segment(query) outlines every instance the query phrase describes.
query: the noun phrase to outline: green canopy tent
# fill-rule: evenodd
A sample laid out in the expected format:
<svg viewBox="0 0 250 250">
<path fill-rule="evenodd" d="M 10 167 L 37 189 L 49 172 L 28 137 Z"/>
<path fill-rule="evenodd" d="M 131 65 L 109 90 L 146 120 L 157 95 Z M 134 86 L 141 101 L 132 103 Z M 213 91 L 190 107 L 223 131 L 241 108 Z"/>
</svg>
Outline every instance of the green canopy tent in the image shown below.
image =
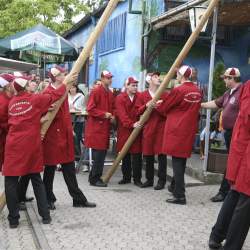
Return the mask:
<svg viewBox="0 0 250 250">
<path fill-rule="evenodd" d="M 68 41 L 43 25 L 39 24 L 24 31 L 19 32 L 15 34 L 0 40 L 0 55 L 8 58 L 15 59 L 20 59 L 25 61 L 34 62 L 39 64 L 43 64 L 45 69 L 46 63 L 61 63 L 67 61 L 72 61 L 76 59 L 78 55 L 77 50 L 72 43 Z"/>
</svg>

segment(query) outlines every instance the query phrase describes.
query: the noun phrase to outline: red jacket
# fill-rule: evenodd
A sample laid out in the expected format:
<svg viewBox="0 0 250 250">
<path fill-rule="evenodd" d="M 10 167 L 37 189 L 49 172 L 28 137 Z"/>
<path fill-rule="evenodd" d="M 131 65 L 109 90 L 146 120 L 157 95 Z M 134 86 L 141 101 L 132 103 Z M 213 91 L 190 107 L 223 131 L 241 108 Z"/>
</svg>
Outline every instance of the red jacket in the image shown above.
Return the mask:
<svg viewBox="0 0 250 250">
<path fill-rule="evenodd" d="M 6 139 L 5 156 L 3 167 L 3 176 L 21 176 L 33 173 L 38 173 L 43 171 L 42 145 L 40 132 L 41 128 L 40 120 L 43 113 L 48 109 L 51 104 L 62 96 L 65 92 L 65 86 L 62 87 L 50 94 L 32 94 L 25 92 L 19 94 L 11 99 L 8 110 L 9 118 L 8 122 L 9 126 L 9 131 Z"/>
<path fill-rule="evenodd" d="M 240 97 L 240 108 L 238 116 L 234 128 L 230 146 L 230 151 L 228 159 L 227 173 L 226 178 L 230 181 L 234 183 L 233 189 L 235 189 L 239 192 L 243 193 L 250 196 L 250 81 L 249 81 L 243 85 L 242 91 Z"/>
<path fill-rule="evenodd" d="M 87 106 L 88 117 L 87 119 L 85 133 L 85 143 L 86 147 L 94 149 L 103 150 L 107 150 L 109 147 L 110 130 L 111 128 L 110 120 L 105 118 L 105 113 L 108 112 L 112 114 L 114 113 L 114 98 L 113 93 L 109 90 L 106 89 L 101 85 L 91 91 Z"/>
<path fill-rule="evenodd" d="M 163 152 L 168 155 L 183 158 L 187 158 L 191 156 L 192 148 L 197 130 L 198 124 L 199 112 L 202 98 L 202 94 L 197 85 L 191 82 L 186 82 L 181 85 L 173 89 L 166 97 L 160 109 L 164 111 L 167 116 L 164 132 L 163 147 Z"/>
<path fill-rule="evenodd" d="M 73 135 L 73 131 L 71 117 L 69 111 L 68 97 L 66 98 L 49 128 L 43 141 L 44 160 L 44 164 L 53 166 L 58 164 L 67 163 L 74 161 L 75 157 L 74 146 Z M 53 93 L 54 87 L 51 85 L 45 89 L 44 93 Z"/>
<path fill-rule="evenodd" d="M 142 151 L 144 155 L 158 155 L 163 153 L 162 145 L 163 143 L 163 137 L 162 132 L 163 134 L 166 118 L 166 116 L 162 113 L 156 109 L 154 109 L 151 114 L 149 119 L 146 123 L 143 128 L 142 143 Z M 138 111 L 138 115 L 142 115 L 146 109 L 146 105 L 152 98 L 148 90 L 145 90 L 147 91 L 142 92 L 137 100 L 136 106 Z M 161 97 L 164 98 L 165 94 Z"/>
<path fill-rule="evenodd" d="M 8 97 L 4 92 L 0 92 L 0 170 L 1 172 L 3 161 L 4 163 L 4 151 L 6 139 L 7 134 L 8 130 L 8 106 L 11 98 Z"/>
<path fill-rule="evenodd" d="M 117 118 L 118 125 L 117 132 L 117 150 L 119 153 L 126 142 L 133 130 L 133 124 L 139 120 L 137 114 L 135 104 L 138 98 L 139 94 L 135 94 L 135 95 L 132 102 L 127 93 L 121 93 L 116 97 L 115 106 L 115 114 Z M 136 139 L 132 146 L 130 148 L 129 152 L 132 153 L 141 153 L 141 136 L 139 135 Z"/>
</svg>

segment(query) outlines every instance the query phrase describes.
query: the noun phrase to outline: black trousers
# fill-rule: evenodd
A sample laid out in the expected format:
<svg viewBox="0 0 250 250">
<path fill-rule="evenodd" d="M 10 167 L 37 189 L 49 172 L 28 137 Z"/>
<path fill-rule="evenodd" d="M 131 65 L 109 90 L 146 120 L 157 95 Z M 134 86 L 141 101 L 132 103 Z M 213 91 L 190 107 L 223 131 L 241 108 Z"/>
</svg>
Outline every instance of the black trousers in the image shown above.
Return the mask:
<svg viewBox="0 0 250 250">
<path fill-rule="evenodd" d="M 106 155 L 107 150 L 100 150 L 92 149 L 92 151 L 93 165 L 89 175 L 89 181 L 91 184 L 95 184 L 98 180 L 99 182 L 103 173 L 104 163 Z"/>
<path fill-rule="evenodd" d="M 76 176 L 76 172 L 74 164 L 74 162 L 69 162 L 71 163 L 66 163 L 62 164 L 61 163 L 63 176 L 69 192 L 71 196 L 75 202 L 81 202 L 85 203 L 87 200 L 86 198 L 78 186 L 78 184 Z M 47 197 L 49 202 L 55 202 L 56 198 L 53 192 L 53 185 L 56 167 L 57 166 L 45 166 L 43 178 L 43 183 L 44 181 Z"/>
<path fill-rule="evenodd" d="M 227 171 L 225 171 L 223 179 L 221 183 L 220 190 L 219 188 L 219 193 L 223 194 L 222 195 L 226 196 L 230 189 L 230 186 L 226 178 L 225 179 L 226 172 Z M 230 149 L 231 138 L 232 136 L 232 131 L 234 130 L 229 129 L 231 130 L 225 130 L 224 136 L 227 149 L 228 153 Z"/>
<path fill-rule="evenodd" d="M 18 181 L 19 177 L 17 176 L 6 176 L 5 179 L 5 187 L 6 201 L 9 212 L 8 219 L 11 224 L 18 222 L 19 218 L 20 218 L 19 213 L 19 201 L 17 191 Z M 48 218 L 50 215 L 47 204 L 47 200 L 46 195 L 45 188 L 40 175 L 39 173 L 35 174 L 31 174 L 27 176 L 31 179 L 31 181 L 36 199 L 37 203 L 38 211 L 41 217 L 46 218 Z"/>
<path fill-rule="evenodd" d="M 219 243 L 226 239 L 226 243 L 224 247 L 225 250 L 241 250 L 248 233 L 250 224 L 250 197 L 233 190 L 231 190 L 226 197 L 219 213 L 216 223 L 212 229 L 211 235 L 210 237 Z"/>
<path fill-rule="evenodd" d="M 167 164 L 167 160 L 166 155 L 161 154 L 159 155 L 158 156 L 158 178 L 159 178 L 158 182 L 164 185 L 165 185 L 166 181 L 166 177 L 167 171 L 166 172 Z M 146 179 L 153 182 L 154 180 L 154 155 L 147 155 L 146 157 L 145 155 L 146 163 Z"/>
<path fill-rule="evenodd" d="M 30 175 L 25 175 L 20 177 L 18 182 L 17 191 L 19 202 L 21 202 L 25 201 L 26 197 L 26 195 L 30 179 Z"/>
<path fill-rule="evenodd" d="M 171 184 L 171 188 L 173 191 L 173 193 L 174 197 L 179 198 L 185 198 L 185 182 L 184 178 L 186 166 L 186 163 L 187 159 L 185 158 L 172 157 L 173 175 L 172 181 Z"/>
<path fill-rule="evenodd" d="M 81 144 L 83 136 L 84 122 L 75 122 L 74 125 L 75 138 L 74 138 L 76 153 L 79 156 L 81 156 Z"/>
<path fill-rule="evenodd" d="M 133 154 L 128 153 L 123 159 L 122 162 L 122 167 L 123 179 L 126 180 L 131 180 L 132 175 L 133 173 L 133 177 L 134 181 L 141 181 L 142 174 L 142 157 L 141 153 Z"/>
</svg>

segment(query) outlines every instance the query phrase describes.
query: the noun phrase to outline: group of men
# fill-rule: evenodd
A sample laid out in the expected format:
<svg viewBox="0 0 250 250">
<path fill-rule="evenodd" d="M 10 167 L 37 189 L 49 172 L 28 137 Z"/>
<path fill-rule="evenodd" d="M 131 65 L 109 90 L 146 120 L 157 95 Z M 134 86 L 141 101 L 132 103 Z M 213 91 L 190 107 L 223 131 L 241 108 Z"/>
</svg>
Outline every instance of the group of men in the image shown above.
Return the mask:
<svg viewBox="0 0 250 250">
<path fill-rule="evenodd" d="M 183 66 L 177 70 L 177 80 L 181 85 L 163 94 L 157 103 L 152 100 L 160 84 L 159 73 L 155 72 L 148 74 L 146 80 L 149 85 L 148 90 L 138 94 L 137 88 L 138 81 L 133 77 L 129 77 L 126 82 L 124 91 L 114 99 L 109 89 L 113 75 L 107 71 L 102 72 L 100 85 L 92 92 L 87 106 L 88 116 L 85 134 L 85 141 L 87 146 L 93 149 L 93 165 L 89 178 L 90 184 L 95 186 L 106 187 L 101 178 L 103 170 L 104 162 L 109 143 L 110 126 L 116 122 L 117 130 L 117 151 L 119 152 L 134 128 L 142 126 L 139 121 L 141 116 L 147 107 L 152 107 L 153 111 L 149 119 L 143 127 L 141 133 L 134 142 L 122 163 L 123 178 L 118 184 L 130 183 L 133 175 L 134 184 L 140 187 L 148 187 L 153 186 L 154 174 L 154 156 L 158 154 L 158 182 L 154 189 L 158 190 L 164 188 L 166 181 L 166 155 L 172 156 L 173 178 L 168 190 L 173 194 L 173 198 L 166 202 L 182 205 L 186 204 L 184 176 L 187 158 L 190 157 L 199 118 L 199 108 L 223 108 L 223 124 L 225 131 L 226 146 L 229 152 L 228 168 L 223 180 L 218 194 L 211 200 L 216 202 L 225 200 L 222 207 L 215 225 L 212 230 L 209 240 L 209 248 L 214 249 L 221 249 L 223 240 L 226 240 L 223 250 L 241 250 L 249 229 L 250 221 L 250 197 L 249 153 L 250 143 L 250 115 L 249 111 L 250 83 L 240 84 L 240 71 L 236 68 L 227 68 L 222 77 L 229 90 L 221 97 L 208 103 L 201 103 L 202 94 L 197 85 L 191 81 L 192 69 L 188 66 Z M 141 183 L 142 154 L 146 160 L 146 183 Z"/>
<path fill-rule="evenodd" d="M 250 221 L 249 211 L 250 205 L 250 184 L 249 165 L 250 115 L 249 110 L 250 82 L 232 87 L 234 82 L 238 83 L 240 75 L 238 68 L 229 68 L 223 75 L 224 80 L 231 90 L 220 99 L 207 103 L 202 103 L 202 93 L 196 83 L 192 82 L 192 68 L 184 64 L 177 70 L 176 74 L 179 85 L 171 90 L 164 92 L 156 103 L 154 97 L 161 83 L 159 72 L 149 73 L 146 78 L 149 88 L 143 92 L 138 93 L 138 80 L 133 77 L 128 77 L 126 81 L 124 91 L 115 97 L 110 89 L 113 76 L 111 72 L 105 70 L 101 74 L 101 82 L 91 91 L 87 105 L 87 117 L 84 142 L 86 147 L 92 149 L 93 165 L 89 175 L 90 185 L 101 187 L 108 186 L 102 180 L 104 162 L 109 145 L 111 125 L 117 128 L 117 153 L 121 150 L 134 128 L 141 127 L 141 132 L 122 161 L 122 169 L 123 177 L 119 184 L 131 183 L 132 178 L 136 186 L 143 188 L 154 186 L 154 170 L 155 156 L 158 156 L 158 181 L 154 189 L 159 190 L 165 188 L 166 178 L 167 155 L 172 157 L 173 177 L 171 184 L 168 189 L 174 196 L 166 201 L 173 204 L 186 205 L 184 174 L 187 160 L 191 155 L 193 143 L 198 126 L 200 108 L 211 108 L 224 107 L 229 103 L 233 105 L 238 104 L 239 114 L 234 116 L 235 125 L 228 127 L 229 138 L 227 144 L 229 150 L 230 136 L 232 135 L 227 173 L 224 180 L 228 185 L 229 193 L 223 196 L 224 202 L 216 223 L 212 231 L 209 242 L 209 246 L 214 249 L 220 248 L 222 241 L 226 239 L 224 250 L 236 250 L 241 249 L 249 229 Z M 73 201 L 73 207 L 95 207 L 95 203 L 90 203 L 79 188 L 76 177 L 74 161 L 73 132 L 67 97 L 64 101 L 44 138 L 40 137 L 41 123 L 47 120 L 46 114 L 56 108 L 57 100 L 64 95 L 66 90 L 65 85 L 76 81 L 77 75 L 72 75 L 66 83 L 64 69 L 56 65 L 50 71 L 51 84 L 40 94 L 30 94 L 26 89 L 29 79 L 25 76 L 15 76 L 8 74 L 0 74 L 0 85 L 2 89 L 0 96 L 0 156 L 2 173 L 5 177 L 5 189 L 7 205 L 9 212 L 9 223 L 11 228 L 17 228 L 19 217 L 19 201 L 25 197 L 28 181 L 31 180 L 36 198 L 39 213 L 42 218 L 43 223 L 50 223 L 51 219 L 49 209 L 55 209 L 56 198 L 52 188 L 57 164 L 61 164 L 63 176 Z M 140 124 L 140 117 L 147 108 L 153 109 L 151 115 L 144 125 Z M 142 184 L 142 156 L 146 162 L 146 182 Z M 44 172 L 43 181 L 39 173 Z"/>
<path fill-rule="evenodd" d="M 10 74 L 0 74 L 0 85 L 2 89 L 0 96 L 0 124 L 1 160 L 0 164 L 2 173 L 5 177 L 5 190 L 7 206 L 9 211 L 8 217 L 10 228 L 16 228 L 19 223 L 19 217 L 20 201 L 26 201 L 25 196 L 29 180 L 31 180 L 38 207 L 38 212 L 42 218 L 42 222 L 46 224 L 50 223 L 51 219 L 49 210 L 56 209 L 54 204 L 56 198 L 53 192 L 53 184 L 56 165 L 61 163 L 63 176 L 68 189 L 73 201 L 73 207 L 95 207 L 96 204 L 88 202 L 86 198 L 78 186 L 75 169 L 74 158 L 73 134 L 68 102 L 66 97 L 44 138 L 41 138 L 41 124 L 47 120 L 46 113 L 56 108 L 57 100 L 63 97 L 66 91 L 65 84 L 69 84 L 74 83 L 77 79 L 77 74 L 72 75 L 66 83 L 65 80 L 65 70 L 58 66 L 50 70 L 50 75 L 51 83 L 42 93 L 32 94 L 27 91 L 27 87 L 30 79 L 26 76 L 20 76 L 16 77 Z M 43 181 L 39 173 L 44 172 Z"/>
<path fill-rule="evenodd" d="M 162 94 L 161 99 L 156 102 L 153 99 L 161 83 L 159 72 L 154 72 L 147 75 L 146 81 L 149 85 L 148 89 L 140 93 L 138 91 L 138 80 L 133 77 L 128 77 L 125 83 L 125 87 L 124 92 L 115 97 L 110 90 L 113 76 L 111 72 L 107 71 L 103 71 L 101 75 L 101 85 L 92 90 L 87 106 L 88 118 L 87 118 L 85 134 L 85 143 L 86 147 L 91 148 L 93 156 L 93 165 L 89 177 L 89 184 L 100 187 L 105 187 L 108 185 L 101 180 L 103 172 L 104 161 L 109 144 L 110 129 L 112 124 L 117 125 L 117 153 L 121 150 L 134 128 L 142 126 L 139 121 L 141 116 L 148 106 L 153 109 L 149 119 L 143 127 L 140 135 L 136 138 L 122 162 L 122 167 L 123 179 L 119 181 L 119 184 L 131 183 L 132 177 L 135 185 L 144 188 L 154 186 L 154 168 L 155 156 L 158 156 L 158 182 L 154 188 L 157 190 L 163 189 L 166 183 L 166 170 L 167 162 L 166 155 L 172 156 L 174 176 L 173 180 L 169 189 L 173 194 L 173 198 L 166 201 L 170 203 L 181 204 L 186 204 L 184 176 L 186 164 L 186 159 L 191 155 L 193 143 L 198 123 L 199 113 L 202 97 L 201 91 L 196 84 L 191 81 L 192 73 L 191 67 L 184 65 L 177 70 L 177 80 L 180 84 L 180 86 Z M 146 161 L 146 182 L 142 184 L 142 155 Z"/>
</svg>

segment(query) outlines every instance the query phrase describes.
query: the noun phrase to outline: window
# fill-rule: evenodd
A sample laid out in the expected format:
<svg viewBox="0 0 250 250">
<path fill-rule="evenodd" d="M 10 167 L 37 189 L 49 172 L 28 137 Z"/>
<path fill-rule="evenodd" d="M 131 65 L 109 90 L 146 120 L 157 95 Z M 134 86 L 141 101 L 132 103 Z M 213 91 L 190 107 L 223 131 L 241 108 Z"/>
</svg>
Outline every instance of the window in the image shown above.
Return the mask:
<svg viewBox="0 0 250 250">
<path fill-rule="evenodd" d="M 126 22 L 127 12 L 123 13 L 109 21 L 102 34 L 98 42 L 99 52 L 100 55 L 102 55 L 126 48 L 125 47 L 125 40 L 126 26 Z"/>
</svg>

